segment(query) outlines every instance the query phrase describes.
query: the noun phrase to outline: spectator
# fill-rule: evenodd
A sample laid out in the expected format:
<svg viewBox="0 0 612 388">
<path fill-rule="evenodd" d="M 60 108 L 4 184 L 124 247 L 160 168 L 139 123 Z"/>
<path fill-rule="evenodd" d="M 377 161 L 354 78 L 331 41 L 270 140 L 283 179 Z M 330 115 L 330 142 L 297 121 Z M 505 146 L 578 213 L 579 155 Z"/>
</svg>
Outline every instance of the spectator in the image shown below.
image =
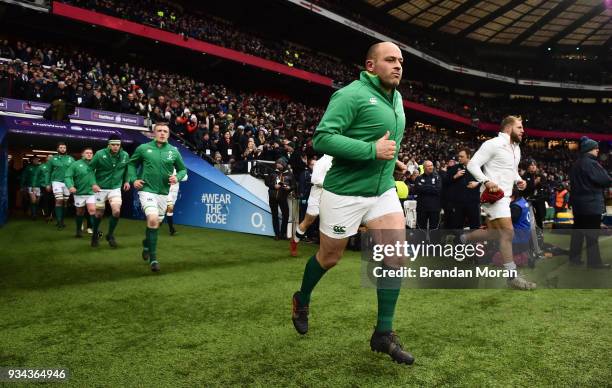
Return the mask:
<svg viewBox="0 0 612 388">
<path fill-rule="evenodd" d="M 546 200 L 548 197 L 545 176 L 539 172 L 537 162 L 530 158 L 527 162 L 527 170 L 522 177 L 527 182 L 527 186 L 523 193 L 524 196 L 533 210 L 534 220 L 537 227 L 536 232 L 538 244 L 539 247 L 543 247 L 544 241 L 543 225 L 546 214 Z"/>
<path fill-rule="evenodd" d="M 587 255 L 587 266 L 596 269 L 610 269 L 611 264 L 602 262 L 599 249 L 598 240 L 601 224 L 601 216 L 605 211 L 603 190 L 609 188 L 612 182 L 609 175 L 596 161 L 599 151 L 599 147 L 596 141 L 582 136 L 580 144 L 581 157 L 572 167 L 570 174 L 572 193 L 571 201 L 573 210 L 574 220 L 573 230 L 570 245 L 570 263 L 576 265 L 582 265 L 581 255 L 583 240 L 586 239 Z"/>
<path fill-rule="evenodd" d="M 470 229 L 478 229 L 480 226 L 480 194 L 479 189 L 480 185 L 467 169 L 467 165 L 470 161 L 471 153 L 470 149 L 461 149 L 457 155 L 459 163 L 448 168 L 447 172 L 449 213 L 448 218 L 450 221 L 448 229 L 463 229 L 467 223 Z"/>
<path fill-rule="evenodd" d="M 557 186 L 554 194 L 555 202 L 555 213 L 567 212 L 569 206 L 569 202 L 570 196 L 569 191 L 562 182 L 558 182 L 556 186 Z"/>
<path fill-rule="evenodd" d="M 441 207 L 440 198 L 442 186 L 442 182 L 439 174 L 434 171 L 434 167 L 431 161 L 427 160 L 423 163 L 424 169 L 424 173 L 417 178 L 415 189 L 417 197 L 417 227 L 421 230 L 433 230 L 438 229 L 440 220 L 440 213 Z"/>
</svg>

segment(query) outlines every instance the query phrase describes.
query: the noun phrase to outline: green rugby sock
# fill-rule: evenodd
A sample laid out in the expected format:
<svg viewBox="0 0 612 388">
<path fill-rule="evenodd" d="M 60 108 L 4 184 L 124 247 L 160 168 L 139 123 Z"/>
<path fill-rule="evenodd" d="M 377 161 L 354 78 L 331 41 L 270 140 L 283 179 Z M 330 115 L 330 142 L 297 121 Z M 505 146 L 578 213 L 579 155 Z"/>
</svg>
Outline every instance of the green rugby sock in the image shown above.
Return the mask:
<svg viewBox="0 0 612 388">
<path fill-rule="evenodd" d="M 299 296 L 300 302 L 303 306 L 310 303 L 311 294 L 314 288 L 319 281 L 327 271 L 327 269 L 322 268 L 316 258 L 316 255 L 313 255 L 306 264 L 304 272 L 301 286 Z"/>
<path fill-rule="evenodd" d="M 77 234 L 81 233 L 81 230 L 83 222 L 84 216 L 78 215 L 77 214 L 75 218 L 76 222 L 76 232 Z"/>
<path fill-rule="evenodd" d="M 145 238 L 146 239 L 142 240 L 143 250 L 148 252 L 149 250 L 149 239 L 148 241 L 149 235 L 149 228 L 147 227 L 145 231 Z"/>
<path fill-rule="evenodd" d="M 110 218 L 109 223 L 108 235 L 111 236 L 112 236 L 117 225 L 119 221 L 119 217 L 114 217 L 114 216 Z"/>
<path fill-rule="evenodd" d="M 383 277 L 378 279 L 377 290 L 378 309 L 376 329 L 377 332 L 387 332 L 392 330 L 393 319 L 396 305 L 399 296 L 401 285 L 401 278 Z M 389 267 L 383 265 L 383 269 Z"/>
<path fill-rule="evenodd" d="M 31 207 L 31 215 L 32 217 L 36 217 L 37 215 L 37 204 L 32 204 Z"/>
<path fill-rule="evenodd" d="M 156 256 L 156 252 L 158 233 L 158 229 L 148 228 L 147 229 L 147 237 L 149 249 L 149 254 L 150 260 L 149 258 L 150 263 L 154 261 L 156 261 L 157 257 Z"/>
<path fill-rule="evenodd" d="M 64 210 L 63 206 L 55 206 L 55 210 L 56 220 L 58 224 L 61 224 L 63 221 L 63 214 Z"/>
<path fill-rule="evenodd" d="M 97 216 L 93 216 L 92 225 L 93 234 L 97 235 L 101 221 L 101 218 L 95 217 Z"/>
</svg>

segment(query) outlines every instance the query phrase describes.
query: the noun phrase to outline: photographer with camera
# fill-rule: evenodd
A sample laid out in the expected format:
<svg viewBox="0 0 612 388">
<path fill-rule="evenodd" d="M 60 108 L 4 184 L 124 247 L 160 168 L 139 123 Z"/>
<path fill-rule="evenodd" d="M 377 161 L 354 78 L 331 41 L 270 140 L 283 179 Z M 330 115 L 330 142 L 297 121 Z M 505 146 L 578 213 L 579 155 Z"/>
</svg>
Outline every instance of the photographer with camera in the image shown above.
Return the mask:
<svg viewBox="0 0 612 388">
<path fill-rule="evenodd" d="M 280 157 L 276 162 L 276 170 L 267 176 L 266 183 L 268 187 L 269 203 L 271 209 L 274 232 L 275 232 L 275 240 L 283 240 L 287 238 L 287 229 L 289 217 L 288 195 L 294 190 L 295 180 L 293 174 L 287 167 L 287 163 Z M 282 222 L 279 226 L 278 209 L 280 207 L 282 215 Z"/>
</svg>

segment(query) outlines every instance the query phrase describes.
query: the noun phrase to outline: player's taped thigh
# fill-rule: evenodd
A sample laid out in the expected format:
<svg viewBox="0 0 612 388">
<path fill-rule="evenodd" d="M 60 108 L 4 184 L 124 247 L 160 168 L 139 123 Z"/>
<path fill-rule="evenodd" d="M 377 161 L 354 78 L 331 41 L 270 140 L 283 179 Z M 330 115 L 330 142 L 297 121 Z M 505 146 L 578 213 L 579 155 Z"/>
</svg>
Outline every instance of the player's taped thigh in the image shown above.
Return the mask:
<svg viewBox="0 0 612 388">
<path fill-rule="evenodd" d="M 159 218 L 159 212 L 157 206 L 153 205 L 148 205 L 143 208 L 144 213 L 147 218 L 150 216 L 158 216 Z"/>
<path fill-rule="evenodd" d="M 108 200 L 111 206 L 117 206 L 121 207 L 122 203 L 122 197 L 120 196 L 112 196 L 114 197 L 109 197 Z"/>
</svg>

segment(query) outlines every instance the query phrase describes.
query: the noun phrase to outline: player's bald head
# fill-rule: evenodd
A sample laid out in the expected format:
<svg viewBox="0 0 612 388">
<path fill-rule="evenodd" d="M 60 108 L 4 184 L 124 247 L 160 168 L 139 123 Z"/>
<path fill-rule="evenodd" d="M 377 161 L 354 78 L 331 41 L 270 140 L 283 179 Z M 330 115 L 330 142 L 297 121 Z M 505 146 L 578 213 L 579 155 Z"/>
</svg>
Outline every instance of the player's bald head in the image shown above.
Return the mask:
<svg viewBox="0 0 612 388">
<path fill-rule="evenodd" d="M 365 69 L 369 74 L 378 76 L 381 83 L 382 88 L 388 92 L 390 92 L 398 86 L 401 80 L 403 59 L 401 51 L 397 45 L 391 42 L 381 42 L 375 44 L 370 47 L 367 53 L 367 57 L 365 63 Z"/>
<path fill-rule="evenodd" d="M 395 49 L 398 51 L 400 50 L 398 46 L 395 44 L 391 42 L 379 42 L 370 46 L 367 52 L 366 56 L 366 60 L 374 60 L 379 56 L 380 52 L 386 49 Z"/>
</svg>

